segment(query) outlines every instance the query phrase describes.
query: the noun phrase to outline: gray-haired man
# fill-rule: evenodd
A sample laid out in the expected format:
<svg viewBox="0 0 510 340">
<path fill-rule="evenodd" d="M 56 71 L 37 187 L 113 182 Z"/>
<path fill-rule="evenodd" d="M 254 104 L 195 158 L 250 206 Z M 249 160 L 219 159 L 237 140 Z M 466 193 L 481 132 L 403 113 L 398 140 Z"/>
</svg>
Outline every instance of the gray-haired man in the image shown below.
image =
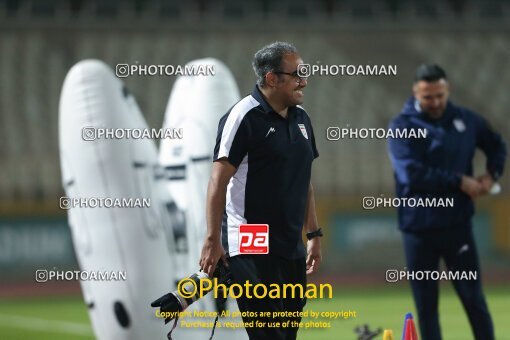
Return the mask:
<svg viewBox="0 0 510 340">
<path fill-rule="evenodd" d="M 298 105 L 303 103 L 303 90 L 307 84 L 307 79 L 298 76 L 297 67 L 303 62 L 293 44 L 276 42 L 262 48 L 254 56 L 253 67 L 258 79 L 253 93 L 240 101 L 220 120 L 214 155 L 214 162 L 207 195 L 207 235 L 202 251 L 200 263 L 202 269 L 211 276 L 220 257 L 229 265 L 235 283 L 243 285 L 247 282 L 253 286 L 263 283 L 269 290 L 270 284 L 300 284 L 306 291 L 306 274 L 316 272 L 321 261 L 320 229 L 317 222 L 313 189 L 310 179 L 312 161 L 318 156 L 311 122 L 303 108 Z M 299 314 L 303 307 L 303 299 L 299 296 L 292 297 L 264 298 L 249 297 L 245 294 L 236 300 L 241 311 L 258 313 L 255 317 L 243 316 L 244 323 L 254 321 L 254 327 L 246 328 L 250 339 L 296 339 L 298 327 L 289 321 L 301 321 Z M 268 240 L 268 249 L 254 247 L 243 249 L 246 244 L 240 231 L 240 226 L 248 224 L 269 225 Z M 302 240 L 303 225 L 307 231 L 308 243 L 306 252 Z M 260 317 L 261 312 L 270 313 L 271 317 Z M 273 317 L 273 313 L 291 315 Z M 285 321 L 288 327 L 282 326 Z"/>
</svg>

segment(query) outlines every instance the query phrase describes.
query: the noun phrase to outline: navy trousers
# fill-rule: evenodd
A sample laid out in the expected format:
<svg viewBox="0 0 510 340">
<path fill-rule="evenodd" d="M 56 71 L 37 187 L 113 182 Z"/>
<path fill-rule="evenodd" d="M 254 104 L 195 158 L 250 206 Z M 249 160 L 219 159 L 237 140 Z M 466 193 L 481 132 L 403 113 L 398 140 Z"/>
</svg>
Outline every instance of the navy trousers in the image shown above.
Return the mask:
<svg viewBox="0 0 510 340">
<path fill-rule="evenodd" d="M 479 262 L 471 225 L 457 228 L 440 229 L 422 232 L 403 232 L 404 245 L 408 271 L 439 271 L 440 258 L 444 260 L 448 271 L 475 271 L 477 275 L 477 280 L 453 280 L 452 282 L 467 314 L 475 340 L 494 340 L 494 330 L 492 320 L 483 294 Z M 411 285 L 418 314 L 419 326 L 422 340 L 441 340 L 438 309 L 439 287 L 439 280 L 411 280 Z"/>
</svg>

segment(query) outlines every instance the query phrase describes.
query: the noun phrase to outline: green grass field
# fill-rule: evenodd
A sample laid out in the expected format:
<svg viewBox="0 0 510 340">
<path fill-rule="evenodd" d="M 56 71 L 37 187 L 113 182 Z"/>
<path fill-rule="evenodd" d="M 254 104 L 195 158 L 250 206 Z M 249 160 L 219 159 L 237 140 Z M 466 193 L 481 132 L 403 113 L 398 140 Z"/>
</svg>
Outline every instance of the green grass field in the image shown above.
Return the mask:
<svg viewBox="0 0 510 340">
<path fill-rule="evenodd" d="M 366 288 L 338 290 L 334 292 L 334 298 L 307 302 L 306 309 L 316 311 L 356 311 L 357 318 L 331 320 L 331 328 L 300 330 L 298 338 L 318 340 L 357 339 L 353 329 L 358 325 L 369 324 L 372 329 L 379 327 L 393 329 L 395 339 L 399 339 L 401 334 L 404 314 L 409 311 L 415 312 L 409 289 L 386 287 L 384 288 Z M 0 339 L 13 340 L 37 339 L 41 340 L 94 339 L 86 309 L 80 297 L 70 298 L 13 299 L 0 301 Z M 472 339 L 466 316 L 453 290 L 447 286 L 441 288 L 440 309 L 443 336 L 444 340 L 463 340 Z M 485 289 L 496 330 L 496 339 L 501 340 L 510 339 L 510 288 L 497 287 Z"/>
</svg>

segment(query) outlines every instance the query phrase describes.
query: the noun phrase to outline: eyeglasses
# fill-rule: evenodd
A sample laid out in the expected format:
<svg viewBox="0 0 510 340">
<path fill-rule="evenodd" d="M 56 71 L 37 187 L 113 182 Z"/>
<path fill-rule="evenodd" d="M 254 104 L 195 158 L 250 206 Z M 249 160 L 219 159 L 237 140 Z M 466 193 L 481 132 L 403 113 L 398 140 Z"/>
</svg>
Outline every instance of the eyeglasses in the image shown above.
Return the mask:
<svg viewBox="0 0 510 340">
<path fill-rule="evenodd" d="M 271 73 L 278 74 L 282 74 L 291 76 L 295 78 L 297 84 L 300 84 L 303 80 L 307 80 L 309 78 L 307 77 L 302 77 L 298 75 L 297 71 L 295 71 L 292 73 L 285 72 L 279 71 L 275 71 Z"/>
</svg>

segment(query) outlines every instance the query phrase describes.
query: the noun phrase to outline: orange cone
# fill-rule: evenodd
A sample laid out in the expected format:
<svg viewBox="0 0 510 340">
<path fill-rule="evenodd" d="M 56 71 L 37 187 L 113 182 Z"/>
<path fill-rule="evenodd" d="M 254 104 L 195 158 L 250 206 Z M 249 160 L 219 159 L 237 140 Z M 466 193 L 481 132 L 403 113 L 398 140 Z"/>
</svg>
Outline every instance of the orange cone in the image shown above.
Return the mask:
<svg viewBox="0 0 510 340">
<path fill-rule="evenodd" d="M 415 325 L 414 326 L 414 321 L 411 314 L 411 316 L 406 321 L 404 337 L 404 340 L 418 340 L 418 338 Z"/>
<path fill-rule="evenodd" d="M 413 318 L 412 313 L 406 313 L 405 317 L 404 322 L 402 333 L 401 340 L 404 340 L 406 335 L 407 324 L 407 320 L 410 318 Z"/>
</svg>

